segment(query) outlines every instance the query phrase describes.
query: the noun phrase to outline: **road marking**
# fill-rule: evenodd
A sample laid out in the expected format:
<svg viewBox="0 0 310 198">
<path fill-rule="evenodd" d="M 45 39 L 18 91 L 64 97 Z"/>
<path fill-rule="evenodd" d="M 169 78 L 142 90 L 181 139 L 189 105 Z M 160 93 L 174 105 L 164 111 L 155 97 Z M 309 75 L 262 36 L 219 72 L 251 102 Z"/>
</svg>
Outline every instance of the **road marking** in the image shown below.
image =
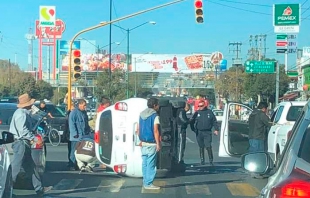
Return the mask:
<svg viewBox="0 0 310 198">
<path fill-rule="evenodd" d="M 166 185 L 166 181 L 159 181 L 157 180 L 152 183 L 156 186 L 160 186 L 161 188 L 157 190 L 153 190 L 145 189 L 144 188 L 142 185 L 141 193 L 148 194 L 157 194 L 164 193 L 165 191 L 164 185 L 165 187 Z"/>
<path fill-rule="evenodd" d="M 186 137 L 187 142 L 192 143 L 196 143 L 190 139 L 191 138 Z"/>
<path fill-rule="evenodd" d="M 109 180 L 103 179 L 105 180 L 102 180 L 97 189 L 96 190 L 96 191 L 103 192 L 109 192 L 116 193 L 120 191 L 122 187 L 125 182 L 125 180 L 123 179 L 119 179 L 115 181 L 116 180 Z"/>
<path fill-rule="evenodd" d="M 185 186 L 187 194 L 197 194 L 208 195 L 212 195 L 212 193 L 211 193 L 209 188 L 208 185 L 191 185 L 189 182 L 189 184 Z"/>
<path fill-rule="evenodd" d="M 71 190 L 77 187 L 82 181 L 82 179 L 63 179 L 55 185 L 52 190 Z"/>
<path fill-rule="evenodd" d="M 260 193 L 258 189 L 249 184 L 245 183 L 227 183 L 226 185 L 229 190 L 233 196 L 242 196 L 253 197 L 257 197 L 259 194 Z"/>
</svg>

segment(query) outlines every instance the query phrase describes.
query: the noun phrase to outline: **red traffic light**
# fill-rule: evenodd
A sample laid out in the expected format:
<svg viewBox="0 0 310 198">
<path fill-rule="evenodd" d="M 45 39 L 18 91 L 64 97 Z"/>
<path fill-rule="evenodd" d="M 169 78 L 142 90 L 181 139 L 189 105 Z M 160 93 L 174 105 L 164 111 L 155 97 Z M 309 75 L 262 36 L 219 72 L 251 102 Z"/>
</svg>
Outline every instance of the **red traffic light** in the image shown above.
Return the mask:
<svg viewBox="0 0 310 198">
<path fill-rule="evenodd" d="M 195 7 L 198 8 L 202 8 L 203 4 L 201 0 L 196 0 L 195 3 Z"/>
<path fill-rule="evenodd" d="M 82 56 L 81 55 L 81 54 L 80 50 L 74 50 L 73 52 L 73 56 L 78 57 Z"/>
</svg>

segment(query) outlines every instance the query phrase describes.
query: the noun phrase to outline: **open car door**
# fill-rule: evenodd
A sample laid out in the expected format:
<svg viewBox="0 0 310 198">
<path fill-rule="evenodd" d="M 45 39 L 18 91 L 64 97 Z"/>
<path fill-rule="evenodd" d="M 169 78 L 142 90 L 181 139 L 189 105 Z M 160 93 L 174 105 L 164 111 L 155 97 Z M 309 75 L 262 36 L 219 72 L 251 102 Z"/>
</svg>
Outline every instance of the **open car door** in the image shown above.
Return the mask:
<svg viewBox="0 0 310 198">
<path fill-rule="evenodd" d="M 248 121 L 249 117 L 253 110 L 249 107 L 243 104 L 234 102 L 230 102 L 225 105 L 222 123 L 221 128 L 220 138 L 219 153 L 219 157 L 239 157 L 244 154 L 248 152 L 249 144 L 248 138 L 249 130 L 249 125 Z"/>
</svg>

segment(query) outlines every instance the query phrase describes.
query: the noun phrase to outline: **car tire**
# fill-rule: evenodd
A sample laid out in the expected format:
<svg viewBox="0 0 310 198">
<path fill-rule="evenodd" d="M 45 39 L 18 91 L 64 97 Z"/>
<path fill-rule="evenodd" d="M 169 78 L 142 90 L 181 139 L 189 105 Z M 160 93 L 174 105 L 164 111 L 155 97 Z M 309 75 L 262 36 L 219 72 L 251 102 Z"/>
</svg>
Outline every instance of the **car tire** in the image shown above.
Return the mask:
<svg viewBox="0 0 310 198">
<path fill-rule="evenodd" d="M 3 197 L 6 198 L 12 198 L 13 196 L 13 186 L 12 171 L 11 167 L 9 167 L 6 180 L 5 187 L 3 193 Z"/>
</svg>

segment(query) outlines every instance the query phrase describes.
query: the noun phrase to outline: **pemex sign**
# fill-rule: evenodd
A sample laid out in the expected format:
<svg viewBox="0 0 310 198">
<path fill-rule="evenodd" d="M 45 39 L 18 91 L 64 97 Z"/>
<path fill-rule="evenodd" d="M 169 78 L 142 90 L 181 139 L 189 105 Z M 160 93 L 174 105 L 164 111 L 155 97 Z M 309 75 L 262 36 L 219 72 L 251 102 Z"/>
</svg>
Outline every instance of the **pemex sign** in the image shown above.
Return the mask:
<svg viewBox="0 0 310 198">
<path fill-rule="evenodd" d="M 273 23 L 275 30 L 276 33 L 298 33 L 301 20 L 301 8 L 300 4 L 274 4 L 273 9 Z"/>
</svg>

